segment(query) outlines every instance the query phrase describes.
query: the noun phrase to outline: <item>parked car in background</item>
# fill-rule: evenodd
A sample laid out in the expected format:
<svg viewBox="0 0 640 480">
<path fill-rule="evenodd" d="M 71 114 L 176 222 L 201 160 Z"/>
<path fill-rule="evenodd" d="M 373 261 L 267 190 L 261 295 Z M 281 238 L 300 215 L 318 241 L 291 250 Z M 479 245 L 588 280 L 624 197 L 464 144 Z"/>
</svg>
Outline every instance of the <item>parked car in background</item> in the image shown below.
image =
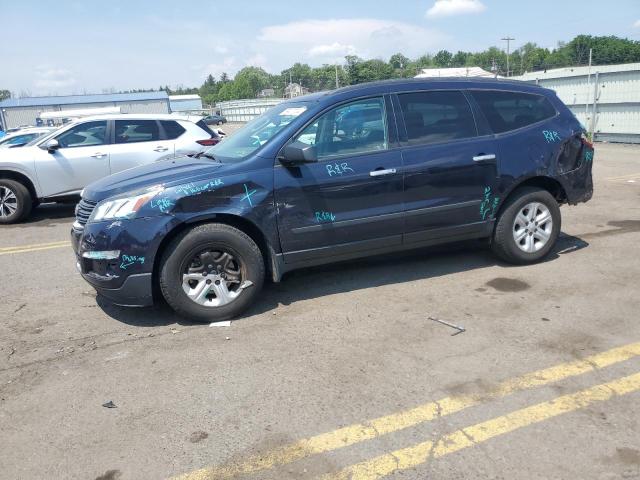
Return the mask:
<svg viewBox="0 0 640 480">
<path fill-rule="evenodd" d="M 221 125 L 227 122 L 227 121 L 226 117 L 219 115 L 215 114 L 213 115 L 209 115 L 204 117 L 203 119 L 207 125 Z"/>
<path fill-rule="evenodd" d="M 487 239 L 496 255 L 508 262 L 524 265 L 540 261 L 553 249 L 560 232 L 561 216 L 559 205 L 586 202 L 593 196 L 592 169 L 594 149 L 577 119 L 552 90 L 510 80 L 444 79 L 375 82 L 306 96 L 280 103 L 200 156 L 158 166 L 143 166 L 105 178 L 85 188 L 71 234 L 77 265 L 84 279 L 104 296 L 121 305 L 138 306 L 151 305 L 158 290 L 174 310 L 189 318 L 209 321 L 235 317 L 254 302 L 267 275 L 277 282 L 287 271 L 320 264 L 462 240 Z"/>
<path fill-rule="evenodd" d="M 45 127 L 34 127 L 32 128 L 25 128 L 9 134 L 1 138 L 0 139 L 0 148 L 15 148 L 24 146 L 36 139 L 48 134 L 55 130 L 55 128 Z"/>
<path fill-rule="evenodd" d="M 82 189 L 88 184 L 116 172 L 138 166 L 152 163 L 171 154 L 192 154 L 214 145 L 220 141 L 220 137 L 202 121 L 195 123 L 174 115 L 113 115 L 83 118 L 59 129 L 22 148 L 0 149 L 0 223 L 15 223 L 27 217 L 33 206 L 41 202 L 63 202 L 77 199 Z"/>
</svg>

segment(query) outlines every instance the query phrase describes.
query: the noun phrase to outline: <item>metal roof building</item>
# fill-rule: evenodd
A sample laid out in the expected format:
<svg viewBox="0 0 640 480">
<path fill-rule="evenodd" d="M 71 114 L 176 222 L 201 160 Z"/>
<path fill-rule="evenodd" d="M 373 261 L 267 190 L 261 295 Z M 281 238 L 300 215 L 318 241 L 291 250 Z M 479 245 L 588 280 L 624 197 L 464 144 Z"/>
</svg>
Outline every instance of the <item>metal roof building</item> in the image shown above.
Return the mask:
<svg viewBox="0 0 640 480">
<path fill-rule="evenodd" d="M 170 106 L 171 112 L 176 112 L 202 110 L 203 106 L 201 97 L 196 94 L 190 94 L 186 95 L 169 95 Z"/>
<path fill-rule="evenodd" d="M 115 94 L 74 95 L 64 96 L 12 98 L 0 101 L 0 122 L 6 128 L 12 128 L 24 125 L 36 125 L 36 119 L 44 112 L 90 109 L 96 109 L 108 107 L 118 107 L 121 113 L 169 113 L 169 97 L 165 91 L 159 92 L 150 92 Z"/>
<path fill-rule="evenodd" d="M 593 133 L 595 140 L 602 141 L 640 143 L 640 63 L 584 67 L 571 67 L 528 73 L 521 76 L 510 78 L 531 82 L 556 91 L 560 99 L 567 105 L 586 128 Z"/>
</svg>

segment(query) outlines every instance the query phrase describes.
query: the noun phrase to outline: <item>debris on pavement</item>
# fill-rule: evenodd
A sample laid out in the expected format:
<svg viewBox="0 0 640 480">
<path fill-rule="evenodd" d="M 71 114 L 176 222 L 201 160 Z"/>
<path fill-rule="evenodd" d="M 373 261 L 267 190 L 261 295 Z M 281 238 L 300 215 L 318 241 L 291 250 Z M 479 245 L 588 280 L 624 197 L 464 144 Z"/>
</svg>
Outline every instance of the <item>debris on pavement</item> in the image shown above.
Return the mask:
<svg viewBox="0 0 640 480">
<path fill-rule="evenodd" d="M 228 327 L 231 325 L 231 321 L 229 320 L 225 321 L 221 321 L 215 322 L 210 323 L 209 327 Z"/>
<path fill-rule="evenodd" d="M 427 317 L 431 320 L 442 324 L 450 327 L 456 330 L 458 330 L 451 335 L 453 336 L 457 335 L 466 331 L 466 329 L 465 328 L 448 322 L 438 319 L 431 317 Z"/>
<path fill-rule="evenodd" d="M 117 406 L 111 400 L 107 402 L 102 404 L 103 407 L 108 408 L 117 408 Z"/>
</svg>

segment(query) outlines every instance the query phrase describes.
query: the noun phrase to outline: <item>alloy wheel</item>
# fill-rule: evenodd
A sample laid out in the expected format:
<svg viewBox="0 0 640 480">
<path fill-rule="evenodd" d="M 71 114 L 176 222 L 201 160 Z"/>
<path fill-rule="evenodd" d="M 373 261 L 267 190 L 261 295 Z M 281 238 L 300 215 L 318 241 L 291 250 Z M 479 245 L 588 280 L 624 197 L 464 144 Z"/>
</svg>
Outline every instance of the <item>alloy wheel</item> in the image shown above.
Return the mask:
<svg viewBox="0 0 640 480">
<path fill-rule="evenodd" d="M 553 229 L 553 220 L 550 210 L 543 203 L 535 202 L 531 202 L 521 208 L 515 218 L 512 231 L 514 240 L 519 249 L 527 253 L 533 253 L 538 251 L 546 245 L 551 237 Z"/>
<path fill-rule="evenodd" d="M 14 214 L 18 207 L 18 200 L 16 194 L 9 188 L 5 186 L 0 186 L 0 217 L 8 217 Z"/>
</svg>

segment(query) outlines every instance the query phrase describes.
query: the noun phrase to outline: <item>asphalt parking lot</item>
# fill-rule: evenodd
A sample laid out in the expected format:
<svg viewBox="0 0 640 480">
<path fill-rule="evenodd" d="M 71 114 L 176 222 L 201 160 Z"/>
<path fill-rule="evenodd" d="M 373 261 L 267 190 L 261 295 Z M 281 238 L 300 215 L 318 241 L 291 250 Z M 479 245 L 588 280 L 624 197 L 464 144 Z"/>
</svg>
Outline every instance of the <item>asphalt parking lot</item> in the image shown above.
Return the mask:
<svg viewBox="0 0 640 480">
<path fill-rule="evenodd" d="M 582 479 L 640 478 L 640 147 L 598 144 L 594 161 L 595 193 L 592 202 L 562 209 L 564 234 L 547 262 L 517 268 L 497 262 L 489 251 L 473 244 L 392 255 L 293 272 L 280 284 L 267 284 L 260 301 L 244 316 L 225 328 L 193 324 L 172 314 L 165 306 L 135 310 L 115 307 L 97 296 L 76 272 L 68 238 L 73 206 L 41 205 L 28 223 L 0 228 L 0 478 L 131 479 L 177 478 L 188 480 L 215 478 L 293 479 L 455 478 Z M 464 333 L 434 321 L 430 317 L 465 327 Z"/>
</svg>

